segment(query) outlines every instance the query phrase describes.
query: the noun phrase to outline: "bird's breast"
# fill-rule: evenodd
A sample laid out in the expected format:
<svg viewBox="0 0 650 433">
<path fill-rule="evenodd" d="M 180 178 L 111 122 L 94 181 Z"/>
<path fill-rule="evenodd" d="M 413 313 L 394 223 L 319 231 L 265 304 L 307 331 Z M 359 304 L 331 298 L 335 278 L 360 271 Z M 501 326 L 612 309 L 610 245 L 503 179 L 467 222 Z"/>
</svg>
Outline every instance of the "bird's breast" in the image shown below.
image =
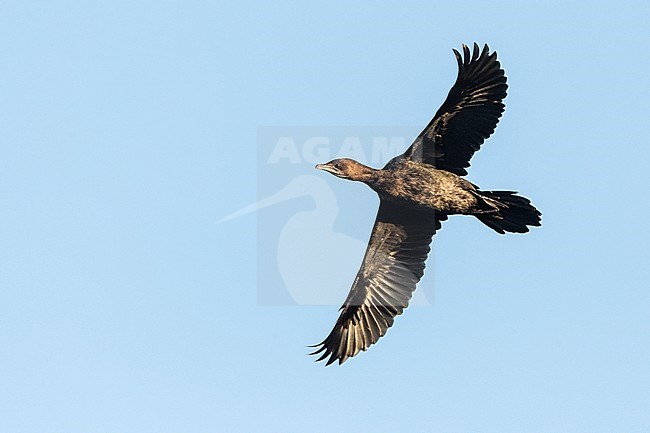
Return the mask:
<svg viewBox="0 0 650 433">
<path fill-rule="evenodd" d="M 413 207 L 423 210 L 453 214 L 458 213 L 468 213 L 476 204 L 476 196 L 466 189 L 466 182 L 456 175 L 441 170 L 437 170 L 429 166 L 425 167 L 421 164 L 409 163 L 390 170 L 380 170 L 374 182 L 369 185 L 379 194 L 382 199 L 390 201 L 406 207 Z"/>
</svg>

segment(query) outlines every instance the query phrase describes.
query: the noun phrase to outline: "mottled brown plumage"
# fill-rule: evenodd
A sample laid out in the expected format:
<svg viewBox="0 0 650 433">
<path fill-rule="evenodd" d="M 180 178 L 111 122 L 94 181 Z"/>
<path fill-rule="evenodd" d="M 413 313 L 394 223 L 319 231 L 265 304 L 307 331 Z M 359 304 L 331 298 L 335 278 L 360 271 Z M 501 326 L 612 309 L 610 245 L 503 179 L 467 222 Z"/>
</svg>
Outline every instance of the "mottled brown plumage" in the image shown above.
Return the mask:
<svg viewBox="0 0 650 433">
<path fill-rule="evenodd" d="M 346 157 L 315 166 L 342 178 L 365 183 L 380 196 L 380 206 L 364 259 L 334 328 L 313 354 L 321 354 L 319 361 L 327 358 L 327 364 L 337 361 L 341 363 L 377 342 L 407 305 L 416 286 L 422 276 L 432 237 L 450 214 L 474 215 L 486 225 L 501 234 L 507 232 L 526 233 L 529 226 L 539 226 L 541 213 L 531 205 L 529 200 L 510 191 L 482 191 L 477 186 L 462 178 L 473 154 L 494 131 L 503 111 L 507 87 L 505 74 L 494 53 L 490 54 L 487 44 L 482 51 L 474 44 L 473 53 L 463 44 L 463 55 L 454 50 L 459 66 L 458 77 L 447 98 L 432 120 L 405 153 L 393 159 L 382 169 L 373 169 Z"/>
</svg>

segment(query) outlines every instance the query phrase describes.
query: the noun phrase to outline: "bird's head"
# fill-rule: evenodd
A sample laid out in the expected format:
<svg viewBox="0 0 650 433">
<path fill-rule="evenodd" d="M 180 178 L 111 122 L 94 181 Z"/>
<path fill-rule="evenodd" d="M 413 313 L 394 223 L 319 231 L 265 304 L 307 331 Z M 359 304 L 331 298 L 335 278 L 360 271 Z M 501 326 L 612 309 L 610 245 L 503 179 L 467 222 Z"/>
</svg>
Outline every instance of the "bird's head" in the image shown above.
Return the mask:
<svg viewBox="0 0 650 433">
<path fill-rule="evenodd" d="M 346 158 L 342 158 L 333 160 L 325 164 L 318 164 L 315 168 L 328 172 L 338 177 L 345 179 L 359 181 L 366 181 L 371 179 L 372 175 L 375 170 L 360 163 L 354 160 Z"/>
</svg>

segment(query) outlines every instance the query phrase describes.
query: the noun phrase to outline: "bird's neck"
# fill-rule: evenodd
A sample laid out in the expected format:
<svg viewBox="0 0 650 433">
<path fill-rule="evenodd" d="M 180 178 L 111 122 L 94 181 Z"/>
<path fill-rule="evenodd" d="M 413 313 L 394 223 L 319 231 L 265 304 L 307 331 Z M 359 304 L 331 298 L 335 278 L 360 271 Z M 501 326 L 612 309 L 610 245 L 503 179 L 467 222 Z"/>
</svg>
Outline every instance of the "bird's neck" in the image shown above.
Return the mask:
<svg viewBox="0 0 650 433">
<path fill-rule="evenodd" d="M 367 183 L 372 181 L 375 177 L 378 170 L 372 168 L 364 165 L 360 163 L 357 163 L 352 171 L 350 169 L 349 176 L 350 180 L 362 182 Z"/>
</svg>

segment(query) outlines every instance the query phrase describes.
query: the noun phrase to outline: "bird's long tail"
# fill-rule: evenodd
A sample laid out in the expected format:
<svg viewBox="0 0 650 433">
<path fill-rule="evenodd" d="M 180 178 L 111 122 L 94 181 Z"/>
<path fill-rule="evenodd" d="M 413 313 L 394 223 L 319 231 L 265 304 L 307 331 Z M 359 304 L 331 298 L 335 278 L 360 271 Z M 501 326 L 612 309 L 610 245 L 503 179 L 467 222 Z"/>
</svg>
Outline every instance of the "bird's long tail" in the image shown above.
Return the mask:
<svg viewBox="0 0 650 433">
<path fill-rule="evenodd" d="M 495 211 L 475 215 L 480 221 L 500 234 L 507 232 L 518 233 L 525 233 L 529 231 L 528 226 L 541 226 L 541 214 L 530 202 L 527 198 L 516 195 L 516 192 L 510 191 L 480 191 L 479 194 Z"/>
</svg>

